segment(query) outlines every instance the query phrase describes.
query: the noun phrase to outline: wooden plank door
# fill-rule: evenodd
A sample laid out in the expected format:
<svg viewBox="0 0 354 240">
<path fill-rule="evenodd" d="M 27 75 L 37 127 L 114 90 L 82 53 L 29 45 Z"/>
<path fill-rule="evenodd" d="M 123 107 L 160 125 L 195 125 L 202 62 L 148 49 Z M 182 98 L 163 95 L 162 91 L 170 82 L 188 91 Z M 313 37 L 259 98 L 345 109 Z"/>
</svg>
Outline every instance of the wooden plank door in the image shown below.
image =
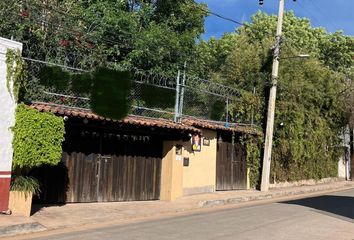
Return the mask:
<svg viewBox="0 0 354 240">
<path fill-rule="evenodd" d="M 162 141 L 153 139 L 149 141 L 143 141 L 135 140 L 131 137 L 117 138 L 110 138 L 108 134 L 103 134 L 102 144 L 102 148 L 99 173 L 99 182 L 98 201 L 126 201 L 149 200 L 159 199 L 162 152 Z"/>
<path fill-rule="evenodd" d="M 223 135 L 223 141 L 219 136 L 219 140 L 217 144 L 217 151 L 216 174 L 216 190 L 229 190 L 246 189 L 247 185 L 246 162 L 246 152 L 244 147 L 239 143 L 232 143 L 232 137 L 228 135 Z"/>
<path fill-rule="evenodd" d="M 246 170 L 247 172 L 246 163 L 246 152 L 244 147 L 243 145 L 239 143 L 235 143 L 233 147 L 233 156 L 234 156 L 232 160 L 232 174 L 233 178 L 232 183 L 232 189 L 236 190 L 239 189 L 246 189 L 247 187 L 247 175 Z"/>
<path fill-rule="evenodd" d="M 232 180 L 232 170 L 233 172 L 231 157 L 231 152 L 232 148 L 231 147 L 231 143 L 218 141 L 217 146 L 217 153 L 216 174 L 216 190 L 231 190 L 233 187 Z"/>
<path fill-rule="evenodd" d="M 70 127 L 66 129 L 66 138 L 63 144 L 63 151 L 61 163 L 57 166 L 43 166 L 33 170 L 33 175 L 38 178 L 41 184 L 41 193 L 38 199 L 35 198 L 35 202 L 40 203 L 56 203 L 91 202 L 96 202 L 98 199 L 97 191 L 98 183 L 97 181 L 100 140 L 99 134 L 95 132 L 95 134 L 87 129 Z"/>
<path fill-rule="evenodd" d="M 69 181 L 67 195 L 67 202 L 96 202 L 98 199 L 98 183 L 100 147 L 100 134 L 93 130 L 73 129 L 66 135 L 66 144 L 64 144 L 63 161 L 68 170 L 68 177 Z"/>
</svg>

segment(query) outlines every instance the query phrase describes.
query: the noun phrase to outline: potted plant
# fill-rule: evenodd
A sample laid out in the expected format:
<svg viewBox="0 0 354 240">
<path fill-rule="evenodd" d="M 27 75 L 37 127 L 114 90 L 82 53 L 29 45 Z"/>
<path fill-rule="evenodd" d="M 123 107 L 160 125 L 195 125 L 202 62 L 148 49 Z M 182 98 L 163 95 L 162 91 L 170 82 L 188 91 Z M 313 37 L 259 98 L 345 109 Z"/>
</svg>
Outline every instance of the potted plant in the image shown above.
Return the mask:
<svg viewBox="0 0 354 240">
<path fill-rule="evenodd" d="M 32 199 L 33 195 L 39 194 L 40 190 L 40 186 L 38 180 L 33 177 L 29 176 L 14 176 L 11 182 L 10 191 L 9 208 L 14 215 L 21 215 L 29 217 L 31 214 L 32 203 Z"/>
</svg>

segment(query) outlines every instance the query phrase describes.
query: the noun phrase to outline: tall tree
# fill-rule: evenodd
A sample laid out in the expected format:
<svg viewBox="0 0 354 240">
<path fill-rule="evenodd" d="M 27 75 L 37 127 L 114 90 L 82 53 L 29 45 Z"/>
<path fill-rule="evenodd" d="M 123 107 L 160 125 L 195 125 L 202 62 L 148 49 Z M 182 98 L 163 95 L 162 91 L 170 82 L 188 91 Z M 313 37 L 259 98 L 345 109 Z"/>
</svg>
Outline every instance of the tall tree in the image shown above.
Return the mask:
<svg viewBox="0 0 354 240">
<path fill-rule="evenodd" d="M 349 120 L 345 112 L 350 98 L 353 94 L 353 58 L 354 52 L 353 43 L 354 37 L 344 36 L 341 32 L 327 33 L 323 28 L 312 28 L 308 19 L 299 18 L 289 11 L 284 18 L 284 40 L 282 49 L 275 120 L 275 132 L 273 149 L 272 176 L 276 181 L 293 180 L 337 176 L 337 162 L 341 153 L 339 146 L 341 132 Z M 252 118 L 261 123 L 264 115 L 270 79 L 272 57 L 271 50 L 274 40 L 276 25 L 276 16 L 271 16 L 260 12 L 253 16 L 251 23 L 237 29 L 235 33 L 225 35 L 219 40 L 212 39 L 208 42 L 201 42 L 198 47 L 201 53 L 200 72 L 208 75 L 214 80 L 240 89 L 241 96 L 238 102 L 232 104 L 232 115 L 236 117 L 236 121 L 249 122 Z M 301 53 L 309 53 L 311 58 L 307 60 L 292 58 Z M 220 46 L 224 46 L 221 51 L 216 51 Z M 252 92 L 255 87 L 256 95 Z"/>
<path fill-rule="evenodd" d="M 185 61 L 193 61 L 195 53 L 195 41 L 204 30 L 205 5 L 199 4 L 192 0 L 164 1 L 101 0 L 93 1 L 55 0 L 15 0 L 8 3 L 0 2 L 0 32 L 3 37 L 12 38 L 24 43 L 24 56 L 56 62 L 61 64 L 90 69 L 98 65 L 126 65 L 149 69 L 157 69 L 163 71 L 173 71 Z"/>
</svg>

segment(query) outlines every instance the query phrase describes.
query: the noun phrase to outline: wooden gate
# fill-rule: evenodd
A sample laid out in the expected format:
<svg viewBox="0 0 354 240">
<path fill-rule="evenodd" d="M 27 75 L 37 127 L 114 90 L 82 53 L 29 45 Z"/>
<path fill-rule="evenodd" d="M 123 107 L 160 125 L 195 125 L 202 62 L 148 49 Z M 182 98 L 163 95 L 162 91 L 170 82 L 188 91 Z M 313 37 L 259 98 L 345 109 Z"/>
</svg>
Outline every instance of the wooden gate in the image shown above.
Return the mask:
<svg viewBox="0 0 354 240">
<path fill-rule="evenodd" d="M 92 202 L 115 201 L 144 200 L 152 200 L 159 199 L 162 152 L 162 140 L 157 137 L 127 134 L 119 132 L 113 132 L 102 129 L 99 130 L 95 129 L 67 129 L 66 140 L 63 147 L 63 155 L 61 167 L 65 169 L 63 176 L 52 178 L 42 171 L 36 171 L 40 173 L 35 174 L 43 184 L 40 202 L 50 203 L 65 202 Z M 58 181 L 63 181 L 67 185 L 60 188 L 52 188 L 53 186 L 58 185 Z M 59 167 L 45 167 L 48 172 L 48 168 L 53 172 Z"/>
<path fill-rule="evenodd" d="M 247 179 L 246 154 L 245 147 L 238 141 L 232 139 L 232 133 L 219 133 L 218 136 L 217 150 L 216 173 L 216 190 L 230 190 L 247 189 Z"/>
</svg>

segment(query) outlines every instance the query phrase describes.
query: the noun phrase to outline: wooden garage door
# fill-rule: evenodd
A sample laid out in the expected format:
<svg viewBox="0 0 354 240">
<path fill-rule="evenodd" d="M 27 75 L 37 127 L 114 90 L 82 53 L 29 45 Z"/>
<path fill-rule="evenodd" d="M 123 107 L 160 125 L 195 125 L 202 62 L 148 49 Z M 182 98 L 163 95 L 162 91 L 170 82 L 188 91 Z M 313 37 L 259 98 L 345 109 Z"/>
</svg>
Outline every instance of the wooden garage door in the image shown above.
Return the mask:
<svg viewBox="0 0 354 240">
<path fill-rule="evenodd" d="M 99 184 L 98 197 L 98 201 L 118 201 L 141 200 L 152 200 L 159 199 L 160 191 L 160 180 L 162 149 L 162 142 L 152 138 L 147 138 L 134 141 L 131 136 L 126 135 L 129 140 L 116 138 L 111 139 L 104 136 L 102 142 L 102 154 L 99 161 L 99 175 L 98 180 Z M 142 137 L 134 135 L 133 139 Z"/>
<path fill-rule="evenodd" d="M 216 190 L 231 190 L 246 189 L 247 187 L 246 159 L 246 154 L 245 147 L 235 140 L 233 144 L 232 136 L 227 135 L 223 135 L 217 139 L 219 139 L 217 146 L 216 176 Z"/>
<path fill-rule="evenodd" d="M 113 201 L 146 200 L 152 200 L 159 199 L 160 191 L 160 183 L 162 152 L 162 143 L 161 139 L 155 137 L 139 135 L 125 134 L 117 132 L 114 133 L 103 130 L 72 129 L 66 136 L 66 141 L 63 148 L 63 157 L 60 167 L 64 169 L 61 176 L 54 178 L 39 170 L 42 179 L 46 179 L 41 189 L 44 193 L 41 196 L 40 202 L 50 203 L 59 202 L 90 202 Z M 54 167 L 46 167 L 46 171 L 57 172 L 58 166 Z M 60 189 L 51 187 L 59 184 L 61 184 Z"/>
</svg>

